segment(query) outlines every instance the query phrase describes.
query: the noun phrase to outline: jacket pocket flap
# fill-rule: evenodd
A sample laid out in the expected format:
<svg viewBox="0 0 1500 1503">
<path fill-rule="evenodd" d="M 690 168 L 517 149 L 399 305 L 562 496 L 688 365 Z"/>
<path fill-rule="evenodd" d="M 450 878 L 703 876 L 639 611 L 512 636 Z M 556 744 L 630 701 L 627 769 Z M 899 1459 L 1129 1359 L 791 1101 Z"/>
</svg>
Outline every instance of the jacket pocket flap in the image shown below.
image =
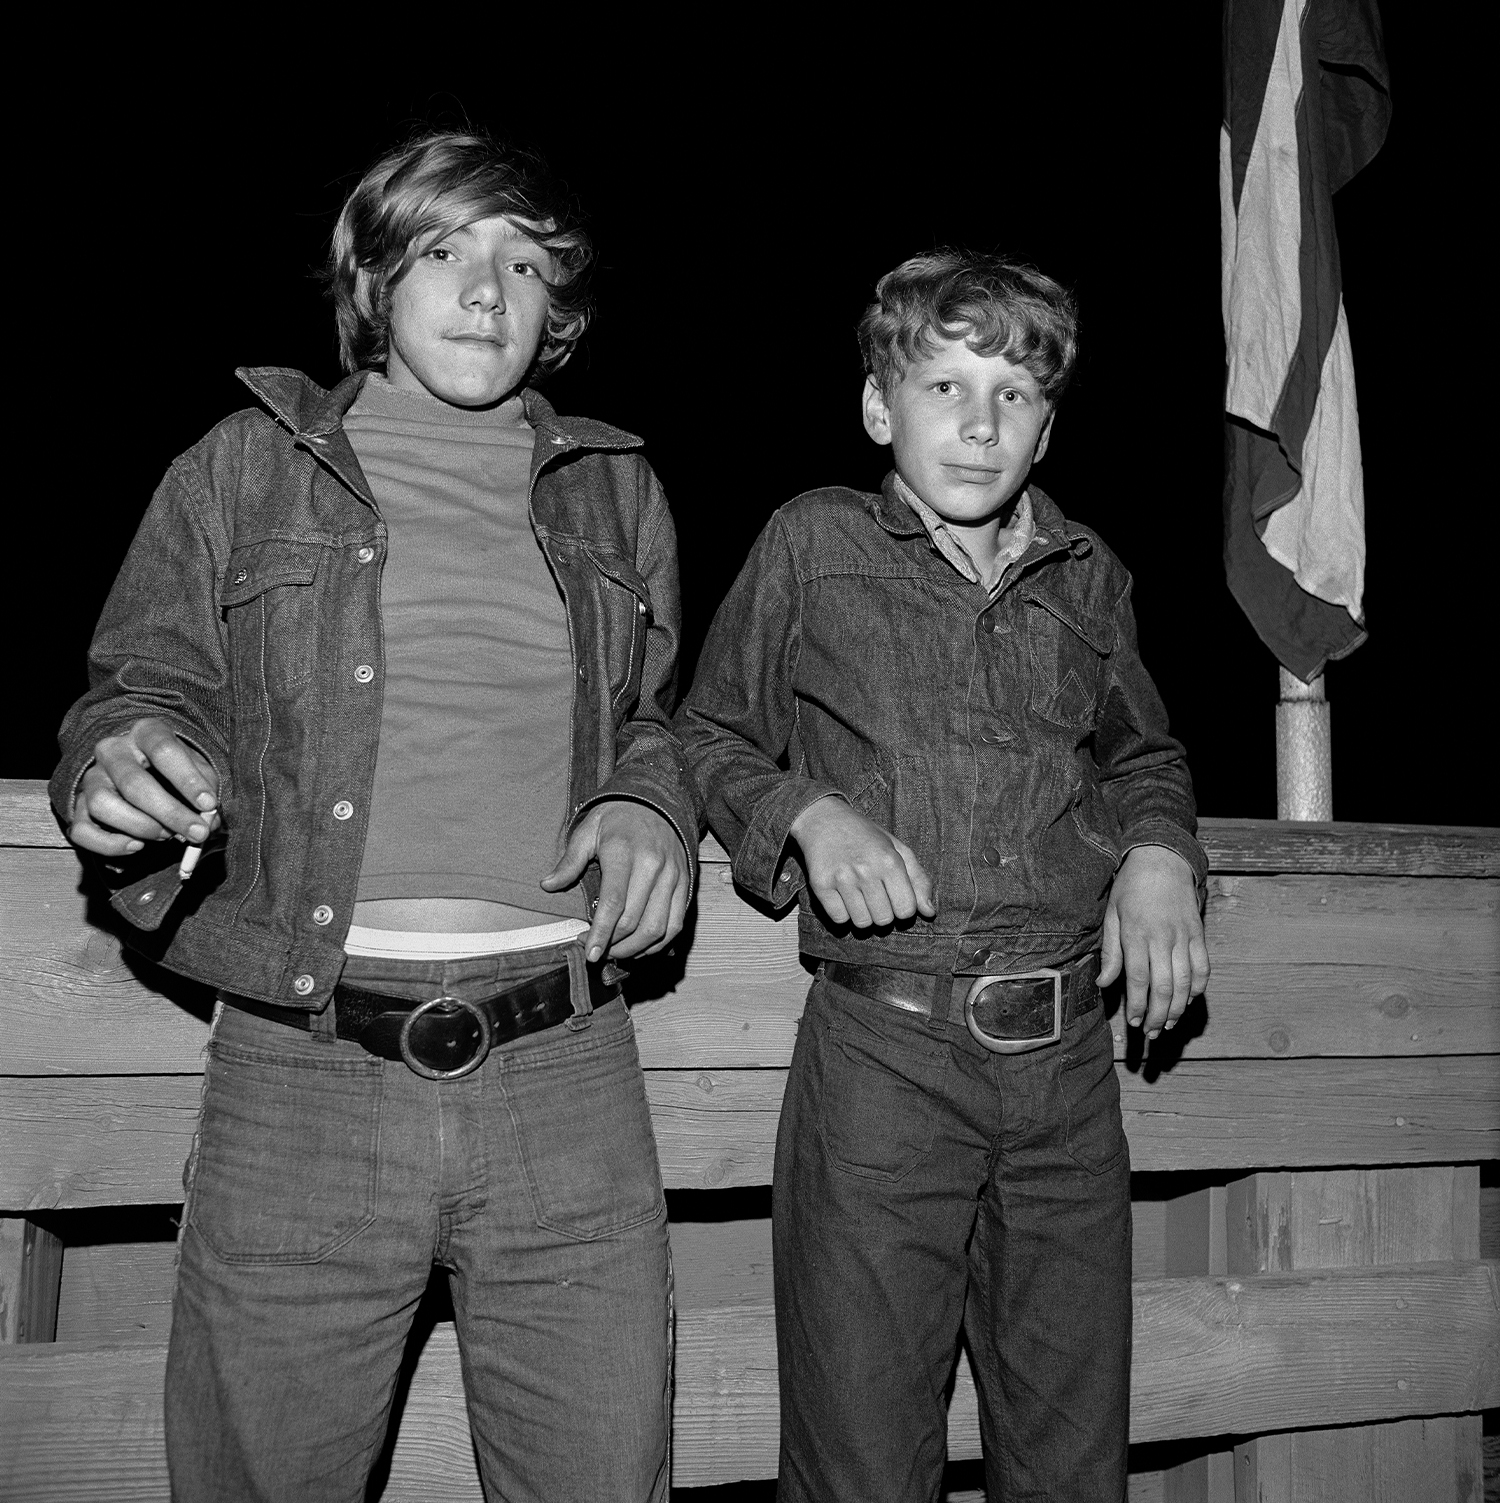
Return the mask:
<svg viewBox="0 0 1500 1503">
<path fill-rule="evenodd" d="M 1080 608 L 1076 603 L 1037 591 L 1026 591 L 1022 597 L 1028 604 L 1035 605 L 1054 617 L 1085 641 L 1101 655 L 1106 656 L 1113 651 L 1116 643 L 1116 631 L 1112 620 Z"/>
<path fill-rule="evenodd" d="M 324 550 L 322 545 L 291 540 L 272 539 L 233 548 L 219 593 L 220 607 L 229 608 L 243 604 L 270 589 L 281 586 L 308 586 L 315 580 Z"/>
<path fill-rule="evenodd" d="M 649 589 L 644 580 L 631 562 L 619 555 L 591 546 L 584 550 L 599 572 L 627 590 L 650 609 L 652 603 Z"/>
</svg>

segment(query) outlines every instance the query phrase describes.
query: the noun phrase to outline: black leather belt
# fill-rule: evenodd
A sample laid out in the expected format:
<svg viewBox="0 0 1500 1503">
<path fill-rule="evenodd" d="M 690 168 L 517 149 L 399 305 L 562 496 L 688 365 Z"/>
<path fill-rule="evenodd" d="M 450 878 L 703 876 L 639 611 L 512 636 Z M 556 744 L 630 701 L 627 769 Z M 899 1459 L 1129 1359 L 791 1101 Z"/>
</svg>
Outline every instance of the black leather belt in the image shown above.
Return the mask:
<svg viewBox="0 0 1500 1503">
<path fill-rule="evenodd" d="M 418 1075 L 435 1080 L 454 1080 L 477 1070 L 493 1047 L 568 1021 L 574 1014 L 569 969 L 566 965 L 485 998 L 472 1000 L 441 994 L 426 1000 L 411 1000 L 341 984 L 335 987 L 332 1002 L 336 1038 L 355 1041 L 377 1057 L 402 1061 Z M 312 1016 L 304 1010 L 282 1007 L 226 992 L 223 1001 L 251 1014 L 307 1031 L 312 1028 Z M 619 996 L 619 986 L 605 986 L 593 971 L 588 972 L 592 1006 L 597 1009 Z"/>
<path fill-rule="evenodd" d="M 962 1023 L 980 1045 L 995 1053 L 1022 1053 L 1056 1042 L 1067 1026 L 1096 1007 L 1100 999 L 1097 983 L 1100 960 L 1097 951 L 1064 968 L 1044 968 L 1008 975 L 950 976 L 834 961 L 825 962 L 824 974 L 831 982 L 871 999 L 926 1017 L 944 1016 L 952 1023 Z"/>
</svg>

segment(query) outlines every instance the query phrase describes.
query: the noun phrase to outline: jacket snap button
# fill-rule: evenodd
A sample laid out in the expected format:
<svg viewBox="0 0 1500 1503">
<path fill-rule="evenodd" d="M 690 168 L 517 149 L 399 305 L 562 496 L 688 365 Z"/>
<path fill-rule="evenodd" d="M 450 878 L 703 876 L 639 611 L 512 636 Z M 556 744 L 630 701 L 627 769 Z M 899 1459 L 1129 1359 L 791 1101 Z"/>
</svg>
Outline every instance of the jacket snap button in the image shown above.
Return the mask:
<svg viewBox="0 0 1500 1503">
<path fill-rule="evenodd" d="M 981 948 L 973 952 L 972 961 L 977 964 L 983 964 L 990 959 L 990 952 L 986 949 Z"/>
<path fill-rule="evenodd" d="M 301 996 L 306 996 L 314 989 L 315 983 L 314 978 L 309 974 L 303 974 L 294 979 L 293 988 L 296 993 Z"/>
<path fill-rule="evenodd" d="M 315 923 L 321 926 L 329 924 L 333 917 L 333 910 L 327 904 L 316 907 L 312 916 Z"/>
<path fill-rule="evenodd" d="M 562 436 L 553 436 L 551 442 L 556 446 L 561 446 L 567 444 L 567 439 Z"/>
<path fill-rule="evenodd" d="M 354 677 L 357 682 L 364 684 L 371 682 L 374 676 L 374 671 L 371 665 L 361 664 L 354 671 Z"/>
<path fill-rule="evenodd" d="M 995 846 L 986 846 L 981 853 L 982 859 L 985 864 L 991 866 L 998 864 L 1000 857 L 1000 852 Z"/>
<path fill-rule="evenodd" d="M 237 585 L 245 583 L 249 577 L 248 570 L 242 569 L 235 575 L 234 583 Z"/>
<path fill-rule="evenodd" d="M 341 800 L 334 805 L 332 811 L 335 818 L 339 820 L 348 820 L 352 815 L 354 811 L 352 803 L 346 800 Z"/>
<path fill-rule="evenodd" d="M 373 560 L 375 556 L 375 549 L 371 546 L 366 545 L 361 547 L 357 551 L 357 558 L 360 563 L 367 563 Z"/>
<path fill-rule="evenodd" d="M 146 904 L 152 901 L 156 895 L 154 890 L 148 890 L 138 896 L 137 900 L 138 904 Z"/>
</svg>

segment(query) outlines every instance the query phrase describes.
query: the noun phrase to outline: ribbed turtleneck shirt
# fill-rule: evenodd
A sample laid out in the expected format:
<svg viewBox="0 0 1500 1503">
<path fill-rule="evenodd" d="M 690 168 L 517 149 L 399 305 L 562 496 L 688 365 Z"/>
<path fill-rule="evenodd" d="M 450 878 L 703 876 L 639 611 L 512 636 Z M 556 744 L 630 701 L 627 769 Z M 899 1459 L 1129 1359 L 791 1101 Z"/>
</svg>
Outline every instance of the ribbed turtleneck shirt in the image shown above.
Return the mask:
<svg viewBox="0 0 1500 1503">
<path fill-rule="evenodd" d="M 544 915 L 580 916 L 585 911 L 580 889 L 548 895 L 537 884 L 555 863 L 566 808 L 573 667 L 564 603 L 530 524 L 527 502 L 534 436 L 517 397 L 495 409 L 470 412 L 370 376 L 343 424 L 389 532 L 388 551 L 380 583 L 385 669 L 378 757 L 357 900 L 435 897 L 487 899 Z"/>
</svg>

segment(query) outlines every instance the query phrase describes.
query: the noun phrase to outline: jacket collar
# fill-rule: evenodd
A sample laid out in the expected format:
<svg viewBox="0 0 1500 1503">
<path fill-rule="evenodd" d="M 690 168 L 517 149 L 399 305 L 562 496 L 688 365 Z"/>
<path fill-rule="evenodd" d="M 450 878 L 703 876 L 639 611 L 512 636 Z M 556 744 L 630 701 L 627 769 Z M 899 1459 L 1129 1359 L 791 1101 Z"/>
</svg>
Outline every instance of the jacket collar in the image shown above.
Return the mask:
<svg viewBox="0 0 1500 1503">
<path fill-rule="evenodd" d="M 1033 483 L 1028 485 L 1036 530 L 1034 538 L 1022 561 L 1028 564 L 1058 551 L 1066 550 L 1080 556 L 1091 549 L 1092 541 L 1087 531 L 1068 521 L 1058 507 L 1042 489 Z M 896 487 L 896 473 L 893 469 L 884 479 L 880 493 L 870 499 L 869 508 L 885 531 L 899 537 L 926 535 L 919 517 L 901 497 Z"/>
<path fill-rule="evenodd" d="M 328 391 L 295 369 L 273 367 L 241 368 L 235 373 L 296 437 L 309 440 L 327 437 L 342 426 L 342 420 L 360 392 L 369 373 L 363 370 L 348 376 Z M 560 417 L 542 394 L 529 387 L 522 389 L 523 408 L 532 427 L 550 439 L 562 439 L 556 447 L 623 450 L 641 447 L 643 441 L 637 436 L 598 421 L 581 417 Z"/>
</svg>

